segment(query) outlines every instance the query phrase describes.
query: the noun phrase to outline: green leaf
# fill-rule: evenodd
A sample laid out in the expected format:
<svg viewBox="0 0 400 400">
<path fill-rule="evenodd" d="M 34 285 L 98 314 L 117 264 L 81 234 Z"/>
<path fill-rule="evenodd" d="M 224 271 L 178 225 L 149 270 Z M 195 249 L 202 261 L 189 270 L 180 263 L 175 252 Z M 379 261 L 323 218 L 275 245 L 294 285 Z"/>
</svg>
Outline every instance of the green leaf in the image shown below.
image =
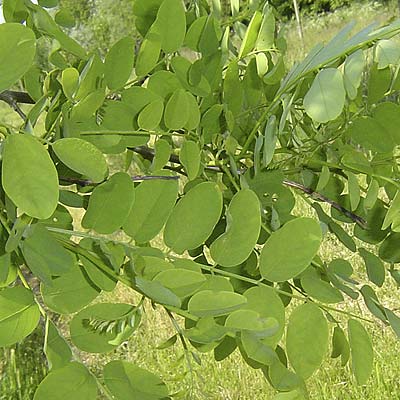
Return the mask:
<svg viewBox="0 0 400 400">
<path fill-rule="evenodd" d="M 72 68 L 66 68 L 62 73 L 61 81 L 63 89 L 65 95 L 69 100 L 73 101 L 75 92 L 78 88 L 79 84 L 79 73 L 77 69 L 70 67 Z"/>
<path fill-rule="evenodd" d="M 78 103 L 74 105 L 71 114 L 72 119 L 79 122 L 87 120 L 87 118 L 92 116 L 103 104 L 105 97 L 105 92 L 104 88 L 100 88 L 90 93 L 85 97 L 81 99 Z"/>
<path fill-rule="evenodd" d="M 323 166 L 319 177 L 318 182 L 316 189 L 317 192 L 319 192 L 324 189 L 327 185 L 329 181 L 330 177 L 330 171 L 328 167 L 324 166 Z"/>
<path fill-rule="evenodd" d="M 10 88 L 15 83 L 31 68 L 36 52 L 36 40 L 34 32 L 30 29 L 23 25 L 18 23 L 6 23 L 0 25 L 0 92 Z"/>
<path fill-rule="evenodd" d="M 316 122 L 324 123 L 336 119 L 342 112 L 345 101 L 345 89 L 341 72 L 334 68 L 328 68 L 320 71 L 316 76 L 310 89 L 304 97 L 304 107 L 307 114 Z"/>
<path fill-rule="evenodd" d="M 400 208 L 400 191 L 397 191 L 396 195 L 392 201 L 390 206 L 387 212 L 381 228 L 383 230 L 391 226 L 393 231 L 398 231 L 399 226 L 400 222 L 400 218 L 399 214 Z"/>
<path fill-rule="evenodd" d="M 4 190 L 8 196 L 19 209 L 20 213 L 25 213 L 32 217 L 40 219 L 47 219 L 53 214 L 57 206 L 59 193 L 58 188 L 58 178 L 56 169 L 48 153 L 43 145 L 34 137 L 28 134 L 14 134 L 8 136 L 4 143 L 2 169 L 2 182 Z"/>
<path fill-rule="evenodd" d="M 135 40 L 130 37 L 124 37 L 114 44 L 106 55 L 104 66 L 104 78 L 109 89 L 113 90 L 121 88 L 128 80 L 133 69 L 134 61 L 134 54 Z"/>
<path fill-rule="evenodd" d="M 177 203 L 167 221 L 164 232 L 164 243 L 178 254 L 182 254 L 186 250 L 194 249 L 204 243 L 206 239 L 210 236 L 220 217 L 222 209 L 222 196 L 216 184 L 212 182 L 205 182 L 195 186 Z"/>
<path fill-rule="evenodd" d="M 241 308 L 255 311 L 260 314 L 264 318 L 272 318 L 278 321 L 279 330 L 271 337 L 267 337 L 262 340 L 264 344 L 269 345 L 274 348 L 282 336 L 284 331 L 285 321 L 285 308 L 280 298 L 272 287 L 253 287 L 245 291 L 243 295 L 247 298 L 247 303 Z"/>
<path fill-rule="evenodd" d="M 205 276 L 201 273 L 193 271 L 187 269 L 175 268 L 173 269 L 169 269 L 161 272 L 155 276 L 154 281 L 160 282 L 163 286 L 169 289 L 179 297 L 184 298 L 189 296 L 196 292 L 199 288 L 206 280 Z"/>
<path fill-rule="evenodd" d="M 287 329 L 286 346 L 288 358 L 295 371 L 305 379 L 309 378 L 320 366 L 325 356 L 328 349 L 329 330 L 327 322 L 322 312 L 317 306 L 311 303 L 307 303 L 297 307 L 292 313 L 290 317 Z"/>
<path fill-rule="evenodd" d="M 363 259 L 366 267 L 367 273 L 369 280 L 377 285 L 377 286 L 382 287 L 385 279 L 385 268 L 383 263 L 381 259 L 374 254 L 370 252 L 363 248 L 358 248 L 358 251 Z"/>
<path fill-rule="evenodd" d="M 269 119 L 266 125 L 264 135 L 264 145 L 263 152 L 262 167 L 265 168 L 270 164 L 273 158 L 275 151 L 277 139 L 277 133 L 276 116 L 272 115 Z"/>
<path fill-rule="evenodd" d="M 200 318 L 194 327 L 185 331 L 185 336 L 193 342 L 206 345 L 209 344 L 211 348 L 215 347 L 215 344 L 223 339 L 229 330 L 217 323 L 214 318 L 210 316 L 211 317 Z"/>
<path fill-rule="evenodd" d="M 167 140 L 163 139 L 159 139 L 155 142 L 154 147 L 154 152 L 155 152 L 151 167 L 151 170 L 154 171 L 161 170 L 168 162 L 170 158 L 171 152 L 171 146 L 169 142 Z"/>
<path fill-rule="evenodd" d="M 360 200 L 360 188 L 358 182 L 357 176 L 351 172 L 347 171 L 346 174 L 348 178 L 348 187 L 350 200 L 351 210 L 354 211 L 356 210 L 359 204 Z"/>
<path fill-rule="evenodd" d="M 100 289 L 96 287 L 90 282 L 82 269 L 76 265 L 73 267 L 71 271 L 59 277 L 52 280 L 51 285 L 41 284 L 41 290 L 42 296 L 45 303 L 50 309 L 60 314 L 70 314 L 78 311 L 88 304 L 98 296 L 100 292 Z"/>
<path fill-rule="evenodd" d="M 229 314 L 225 321 L 225 327 L 229 328 L 235 331 L 249 331 L 256 337 L 261 339 L 266 337 L 270 337 L 276 334 L 279 329 L 278 321 L 274 318 L 264 318 L 260 316 L 260 314 L 255 311 L 247 309 L 239 309 Z"/>
<path fill-rule="evenodd" d="M 163 382 L 155 375 L 146 370 L 126 361 L 116 360 L 118 361 L 111 361 L 105 366 L 103 371 L 105 384 L 116 400 L 160 400 L 168 398 L 168 390 L 164 382 Z"/>
<path fill-rule="evenodd" d="M 400 233 L 397 232 L 389 234 L 386 238 L 381 244 L 379 248 L 379 257 L 384 261 L 391 263 L 400 263 L 400 247 L 398 245 L 400 238 Z"/>
<path fill-rule="evenodd" d="M 186 36 L 184 41 L 184 45 L 192 50 L 197 51 L 199 50 L 198 46 L 204 28 L 207 20 L 207 16 L 206 15 L 198 17 L 194 20 L 187 31 Z"/>
<path fill-rule="evenodd" d="M 189 117 L 184 127 L 188 130 L 192 130 L 196 129 L 199 125 L 201 116 L 199 106 L 196 99 L 191 93 L 187 92 L 186 91 L 187 105 L 188 109 Z"/>
<path fill-rule="evenodd" d="M 85 257 L 80 254 L 79 258 L 88 277 L 91 282 L 97 287 L 102 290 L 111 292 L 115 287 L 117 283 L 117 278 L 116 280 L 113 276 L 111 268 L 108 274 L 98 268 L 95 263 L 94 263 Z M 83 246 L 82 241 L 81 241 L 79 246 Z"/>
<path fill-rule="evenodd" d="M 136 276 L 135 281 L 137 286 L 143 294 L 151 299 L 156 302 L 161 304 L 170 305 L 176 307 L 181 307 L 181 301 L 179 297 L 171 290 L 165 287 L 160 283 L 156 281 L 150 281 Z"/>
<path fill-rule="evenodd" d="M 161 40 L 158 34 L 152 33 L 154 32 L 149 32 L 146 36 L 141 45 L 137 58 L 135 66 L 136 74 L 139 76 L 144 76 L 154 69 L 158 61 L 160 55 L 161 45 Z"/>
<path fill-rule="evenodd" d="M 84 365 L 76 362 L 72 362 L 64 367 L 51 372 L 43 380 L 38 387 L 32 400 L 46 400 L 50 399 L 59 400 L 63 400 L 68 398 L 76 400 L 94 400 L 97 396 L 97 385 L 95 379 Z"/>
<path fill-rule="evenodd" d="M 120 228 L 124 223 L 131 210 L 134 200 L 134 188 L 133 183 L 129 175 L 123 172 L 116 172 L 109 180 L 95 188 L 89 200 L 88 208 L 82 220 L 82 226 L 87 229 L 92 229 L 101 234 L 111 234 Z"/>
<path fill-rule="evenodd" d="M 245 57 L 250 52 L 253 50 L 256 44 L 260 29 L 262 21 L 262 15 L 260 11 L 256 11 L 253 15 L 248 26 L 246 33 L 240 48 L 238 57 L 241 58 Z"/>
<path fill-rule="evenodd" d="M 260 273 L 266 279 L 275 282 L 282 282 L 290 279 L 296 276 L 307 268 L 318 251 L 322 238 L 321 228 L 316 220 L 309 218 L 301 217 L 290 221 L 271 235 L 265 244 L 261 252 L 260 259 Z"/>
<path fill-rule="evenodd" d="M 100 150 L 92 144 L 84 140 L 77 138 L 63 138 L 53 143 L 52 147 L 58 158 L 69 168 L 89 178 L 94 182 L 100 182 L 104 180 L 108 173 L 108 168 L 106 160 Z"/>
<path fill-rule="evenodd" d="M 197 143 L 189 140 L 185 140 L 182 145 L 179 155 L 179 159 L 181 163 L 184 167 L 187 174 L 189 180 L 192 180 L 196 178 L 198 174 L 200 169 L 201 153 L 199 147 Z"/>
<path fill-rule="evenodd" d="M 70 362 L 72 357 L 72 353 L 71 349 L 63 337 L 59 333 L 57 328 L 51 320 L 47 319 L 46 322 L 46 333 L 44 347 L 44 352 L 46 356 L 48 364 L 50 369 L 53 370 L 64 367 Z"/>
<path fill-rule="evenodd" d="M 344 65 L 343 74 L 344 83 L 348 97 L 352 100 L 356 98 L 359 86 L 360 86 L 362 78 L 362 74 L 364 70 L 365 66 L 365 58 L 363 50 L 360 49 L 355 52 L 349 55 L 346 59 Z"/>
<path fill-rule="evenodd" d="M 164 0 L 158 11 L 156 20 L 152 27 L 159 35 L 161 39 L 161 49 L 166 53 L 171 53 L 177 51 L 183 44 L 186 32 L 186 22 L 185 9 L 182 1 L 178 0 Z"/>
<path fill-rule="evenodd" d="M 151 131 L 158 127 L 163 115 L 164 107 L 164 102 L 160 99 L 158 99 L 145 106 L 138 116 L 138 124 L 139 128 L 144 130 Z"/>
<path fill-rule="evenodd" d="M 60 8 L 56 13 L 54 17 L 55 22 L 59 25 L 66 28 L 72 28 L 74 27 L 76 22 L 75 19 L 74 15 L 67 9 Z"/>
<path fill-rule="evenodd" d="M 262 341 L 257 335 L 250 331 L 243 331 L 241 334 L 241 340 L 243 348 L 246 354 L 250 359 L 262 364 L 266 365 L 270 365 L 274 363 L 277 357 L 273 349 Z M 238 310 L 237 312 L 242 310 Z"/>
<path fill-rule="evenodd" d="M 123 230 L 138 243 L 144 243 L 154 238 L 161 230 L 174 207 L 178 192 L 178 180 L 150 180 L 140 183 L 135 190 L 135 200 L 131 210 L 123 226 Z M 157 174 L 168 176 L 172 176 L 171 172 L 157 172 Z"/>
<path fill-rule="evenodd" d="M 246 260 L 253 250 L 257 242 L 259 236 L 261 224 L 260 203 L 256 194 L 251 189 L 242 189 L 234 195 L 227 210 L 226 214 L 227 228 L 225 233 L 220 236 L 211 244 L 210 253 L 215 262 L 224 267 L 231 267 L 240 264 Z"/>
<path fill-rule="evenodd" d="M 373 370 L 373 350 L 371 340 L 368 333 L 360 322 L 351 318 L 348 322 L 348 331 L 351 356 L 351 368 L 358 384 L 361 385 L 366 384 Z"/>
<path fill-rule="evenodd" d="M 103 353 L 108 352 L 116 348 L 117 344 L 111 343 L 121 332 L 118 331 L 118 324 L 109 325 L 110 329 L 101 329 L 94 324 L 98 322 L 118 321 L 127 317 L 133 310 L 133 306 L 129 304 L 119 303 L 100 303 L 85 308 L 75 315 L 70 324 L 70 331 L 72 343 L 81 350 L 92 353 Z M 122 331 L 122 336 L 126 339 L 133 333 L 135 328 L 127 324 Z"/>
<path fill-rule="evenodd" d="M 306 293 L 317 300 L 328 304 L 341 302 L 344 300 L 342 295 L 340 291 L 334 287 L 328 282 L 322 279 L 318 272 L 313 269 L 309 269 L 302 275 L 301 280 L 301 284 Z"/>
<path fill-rule="evenodd" d="M 237 293 L 225 291 L 202 290 L 191 297 L 188 304 L 188 311 L 197 317 L 220 316 L 228 314 L 240 308 L 246 304 L 247 300 L 245 297 Z"/>
<path fill-rule="evenodd" d="M 337 325 L 334 329 L 332 340 L 332 351 L 331 358 L 336 358 L 341 356 L 341 364 L 342 366 L 346 365 L 349 359 L 350 355 L 350 349 L 348 341 L 342 329 Z"/>
<path fill-rule="evenodd" d="M 36 224 L 28 231 L 28 236 L 22 243 L 22 252 L 27 265 L 32 272 L 45 283 L 50 284 L 52 276 L 59 276 L 71 271 L 76 263 L 75 256 L 64 248 L 47 229 L 40 225 Z"/>
<path fill-rule="evenodd" d="M 391 65 L 398 66 L 400 59 L 400 47 L 396 40 L 386 39 L 378 41 L 375 47 L 375 60 L 378 64 L 378 69 L 382 69 L 386 68 Z"/>
<path fill-rule="evenodd" d="M 20 286 L 15 286 L 13 287 L 0 290 L 0 347 L 9 346 L 20 341 L 33 332 L 39 322 L 40 314 L 38 306 L 34 300 L 33 293 L 29 290 Z"/>
<path fill-rule="evenodd" d="M 257 39 L 255 47 L 258 51 L 268 51 L 273 47 L 275 39 L 275 20 L 274 11 L 272 7 L 269 3 L 266 3 L 263 10 L 262 22 Z"/>
<path fill-rule="evenodd" d="M 189 110 L 186 91 L 183 89 L 176 89 L 173 93 L 167 103 L 166 108 L 165 106 L 164 120 L 166 127 L 171 130 L 177 130 L 181 129 L 188 123 L 189 117 Z"/>
</svg>

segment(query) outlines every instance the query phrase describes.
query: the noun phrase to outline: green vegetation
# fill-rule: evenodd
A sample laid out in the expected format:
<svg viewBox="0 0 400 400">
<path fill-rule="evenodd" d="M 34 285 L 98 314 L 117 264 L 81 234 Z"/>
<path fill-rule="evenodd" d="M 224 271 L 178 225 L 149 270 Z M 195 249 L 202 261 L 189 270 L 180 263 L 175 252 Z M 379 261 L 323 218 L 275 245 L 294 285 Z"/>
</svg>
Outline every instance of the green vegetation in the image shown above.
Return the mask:
<svg viewBox="0 0 400 400">
<path fill-rule="evenodd" d="M 362 229 L 366 222 L 373 226 L 375 220 L 365 202 L 382 204 L 385 229 L 398 232 L 398 201 L 394 149 L 397 142 L 391 127 L 386 127 L 393 144 L 360 135 L 355 127 L 366 121 L 384 124 L 378 103 L 389 93 L 397 96 L 396 69 L 391 67 L 396 51 L 388 55 L 382 49 L 395 44 L 383 41 L 381 53 L 376 49 L 376 78 L 377 95 L 368 80 L 352 76 L 351 86 L 345 88 L 336 67 L 355 52 L 357 46 L 337 52 L 301 73 L 281 92 L 277 85 L 283 76 L 277 48 L 266 62 L 265 92 L 257 88 L 264 59 L 254 58 L 251 31 L 237 49 L 240 56 L 226 66 L 225 83 L 213 82 L 220 69 L 209 70 L 219 42 L 211 22 L 206 41 L 193 36 L 191 45 L 204 54 L 208 64 L 198 60 L 199 68 L 184 72 L 188 59 L 167 54 L 179 49 L 187 32 L 178 2 L 164 2 L 158 15 L 146 15 L 141 26 L 146 33 L 152 23 L 163 32 L 147 35 L 134 62 L 132 40 L 122 40 L 107 54 L 105 71 L 96 56 L 85 65 L 84 50 L 58 32 L 54 35 L 66 50 L 82 60 L 67 65 L 62 52 L 52 58 L 56 68 L 46 80 L 47 95 L 54 100 L 45 118 L 38 120 L 30 105 L 22 109 L 31 122 L 21 127 L 18 115 L 1 104 L 0 123 L 7 147 L 3 154 L 3 183 L 7 203 L 1 210 L 5 256 L 14 255 L 7 268 L 20 267 L 19 278 L 25 285 L 26 263 L 35 276 L 33 283 L 42 314 L 55 321 L 61 335 L 47 323 L 46 358 L 42 350 L 42 325 L 19 345 L 13 342 L 29 334 L 39 319 L 39 309 L 28 290 L 19 285 L 3 290 L 24 290 L 22 316 L 27 320 L 12 333 L 0 331 L 0 343 L 14 344 L 0 358 L 0 399 L 30 399 L 47 371 L 55 386 L 74 375 L 84 379 L 89 400 L 96 391 L 96 379 L 82 366 L 70 363 L 72 346 L 74 354 L 98 378 L 104 400 L 117 392 L 122 365 L 132 374 L 149 378 L 149 387 L 165 399 L 166 387 L 136 366 L 158 375 L 177 399 L 272 399 L 276 393 L 257 366 L 269 376 L 277 362 L 275 344 L 286 342 L 285 350 L 298 377 L 286 375 L 294 398 L 303 400 L 303 378 L 307 380 L 308 395 L 317 399 L 396 399 L 399 392 L 397 355 L 400 345 L 389 325 L 398 333 L 398 321 L 389 310 L 398 311 L 398 286 L 380 260 L 396 264 L 400 255 L 387 239 L 379 249 L 375 245 L 384 239 L 369 238 Z M 290 52 L 286 64 L 301 61 L 315 39 L 326 42 L 341 26 L 355 17 L 361 28 L 369 20 L 389 21 L 396 11 L 393 3 L 389 9 L 371 3 L 304 20 L 306 50 L 301 48 L 292 22 L 286 26 Z M 339 358 L 321 361 L 332 348 L 327 331 L 335 325 L 349 331 L 351 361 L 343 368 L 340 361 L 347 358 L 345 347 L 333 346 Z M 222 343 L 219 331 L 230 328 L 242 348 L 218 363 L 209 351 Z M 54 161 L 60 178 L 81 188 L 59 199 L 71 210 L 57 208 L 58 189 Z M 303 182 L 307 196 L 281 189 L 284 177 Z M 251 289 L 264 290 L 261 305 L 245 307 Z M 180 185 L 164 167 L 171 156 L 180 166 L 173 171 L 183 173 Z M 274 314 L 261 318 L 265 298 L 280 304 Z M 28 72 L 12 71 L 5 75 L 4 89 Z M 51 385 L 43 382 L 35 396 L 40 400 L 51 397 Z M 133 187 L 129 174 L 158 176 Z M 336 207 L 319 206 L 316 190 L 333 200 Z M 43 144 L 51 143 L 51 159 L 45 146 L 31 136 L 17 134 L 20 128 L 41 137 Z M 361 257 L 379 252 L 378 262 L 368 269 Z M 261 192 L 257 175 L 276 187 L 269 193 Z M 243 102 L 237 105 L 239 73 L 244 75 Z M 83 238 L 78 245 L 64 234 L 74 228 Z M 162 21 L 166 14 L 175 20 L 173 35 Z M 232 291 L 226 281 L 211 282 L 216 274 L 231 276 Z M 366 327 L 372 338 L 375 360 L 373 370 L 368 336 L 362 326 Z M 150 202 L 149 193 L 162 193 L 162 205 Z M 143 150 L 144 143 L 156 151 L 150 162 Z M 180 255 L 187 251 L 199 264 L 188 264 Z M 335 92 L 334 102 L 321 104 L 320 98 Z M 343 295 L 355 292 L 363 295 L 343 303 Z M 255 342 L 264 352 L 260 358 L 250 350 Z M 38 25 L 45 14 L 31 6 Z M 256 175 L 234 176 L 245 166 Z M 105 97 L 107 91 L 122 97 L 120 103 Z M 131 76 L 133 65 L 148 81 Z M 232 115 L 222 116 L 221 98 Z M 280 382 L 270 378 L 275 389 L 285 391 Z M 348 196 L 341 194 L 340 182 L 347 184 Z M 103 234 L 126 245 L 107 243 Z M 96 232 L 96 240 L 83 231 L 83 227 Z M 279 312 L 285 303 L 289 323 Z M 162 74 L 169 75 L 171 86 L 163 84 Z M 80 283 L 83 296 L 75 294 L 76 281 Z M 313 355 L 305 363 L 303 346 Z M 127 111 L 136 116 L 134 124 L 126 119 Z M 258 216 L 259 198 L 266 212 Z M 206 281 L 216 292 L 200 288 Z M 166 4 L 178 7 L 170 16 Z M 32 183 L 40 171 L 41 186 Z M 374 289 L 357 284 L 369 280 Z M 262 42 L 273 41 L 274 37 L 267 33 Z M 35 278 L 43 281 L 39 295 Z M 25 216 L 18 217 L 12 201 Z M 37 86 L 24 83 L 33 94 Z M 281 245 L 290 240 L 292 251 Z M 361 46 L 372 47 L 368 37 Z M 282 178 L 269 178 L 283 170 Z M 208 94 L 220 90 L 218 99 Z M 25 185 L 12 186 L 16 178 Z M 171 66 L 178 79 L 165 69 Z M 225 138 L 214 135 L 223 129 Z M 136 215 L 149 215 L 145 222 Z M 22 59 L 31 55 L 18 51 Z M 6 295 L 0 300 L 9 307 Z M 289 289 L 293 300 L 287 305 Z M 253 265 L 259 256 L 259 270 Z M 176 205 L 178 189 L 182 198 Z M 322 348 L 313 348 L 315 339 Z M 218 168 L 219 176 L 210 170 Z"/>
</svg>

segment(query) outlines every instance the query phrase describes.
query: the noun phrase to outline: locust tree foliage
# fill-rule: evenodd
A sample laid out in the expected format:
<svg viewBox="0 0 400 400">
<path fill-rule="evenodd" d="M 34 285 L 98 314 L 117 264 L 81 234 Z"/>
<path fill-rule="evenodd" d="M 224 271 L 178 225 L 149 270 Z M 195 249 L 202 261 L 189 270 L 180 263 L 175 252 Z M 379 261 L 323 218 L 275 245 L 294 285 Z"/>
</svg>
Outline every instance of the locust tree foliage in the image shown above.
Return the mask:
<svg viewBox="0 0 400 400">
<path fill-rule="evenodd" d="M 99 390 L 109 399 L 165 399 L 173 396 L 160 378 L 140 366 L 118 358 L 105 365 L 98 377 L 76 356 L 77 350 L 92 353 L 110 353 L 140 329 L 145 304 L 149 302 L 168 314 L 178 333 L 160 347 L 174 346 L 178 336 L 189 356 L 211 351 L 218 362 L 237 350 L 252 369 L 257 368 L 278 392 L 289 392 L 286 398 L 307 398 L 307 380 L 327 359 L 340 357 L 343 366 L 349 362 L 358 384 L 367 384 L 373 368 L 373 350 L 368 332 L 370 321 L 377 318 L 400 335 L 400 318 L 380 302 L 375 290 L 393 278 L 400 285 L 400 189 L 397 147 L 400 143 L 400 107 L 396 102 L 400 81 L 399 20 L 379 29 L 375 24 L 354 35 L 350 24 L 325 45 L 319 45 L 290 69 L 285 65 L 285 41 L 276 28 L 274 12 L 267 4 L 231 0 L 229 16 L 221 12 L 219 0 L 186 5 L 180 0 L 135 0 L 133 10 L 142 39 L 139 46 L 128 36 L 113 44 L 103 59 L 96 53 L 89 54 L 62 27 L 71 25 L 70 15 L 56 8 L 57 1 L 4 0 L 2 8 L 6 22 L 0 26 L 0 94 L 23 118 L 19 126 L 1 122 L 0 263 L 0 346 L 10 346 L 28 336 L 42 320 L 45 327 L 43 344 L 50 372 L 37 389 L 34 400 L 55 398 L 96 399 Z M 325 259 L 318 253 L 325 236 L 335 235 L 342 246 L 365 262 L 365 273 L 354 273 L 352 265 L 344 258 Z M 95 300 L 103 292 L 112 292 L 119 282 L 139 295 L 137 303 L 104 303 Z M 41 70 L 34 61 L 38 41 L 48 41 L 51 70 Z M 342 305 L 357 301 L 373 315 L 344 313 Z M 67 341 L 59 331 L 57 314 L 71 315 Z M 296 199 L 302 197 L 311 206 L 305 217 L 294 211 Z M 111 154 L 124 160 L 118 169 L 110 164 Z M 81 217 L 79 231 L 73 223 L 72 210 Z M 242 19 L 256 3 L 251 20 Z M 29 102 L 33 105 L 22 110 L 17 102 Z"/>
</svg>

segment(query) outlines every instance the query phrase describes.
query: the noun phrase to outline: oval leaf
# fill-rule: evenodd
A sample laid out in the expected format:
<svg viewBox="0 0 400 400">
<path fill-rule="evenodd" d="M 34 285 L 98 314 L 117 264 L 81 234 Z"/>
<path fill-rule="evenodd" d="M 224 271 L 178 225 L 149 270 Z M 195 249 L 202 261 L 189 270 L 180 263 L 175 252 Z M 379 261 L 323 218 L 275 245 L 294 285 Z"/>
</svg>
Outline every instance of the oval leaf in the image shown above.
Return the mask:
<svg viewBox="0 0 400 400">
<path fill-rule="evenodd" d="M 164 120 L 166 127 L 171 130 L 178 130 L 183 128 L 187 123 L 189 119 L 189 110 L 186 92 L 184 89 L 177 89 L 172 95 L 168 101 L 165 109 Z"/>
<path fill-rule="evenodd" d="M 92 229 L 101 234 L 111 234 L 120 228 L 125 221 L 132 207 L 134 199 L 134 188 L 133 183 L 129 175 L 123 172 L 118 172 L 111 177 L 108 181 L 96 187 L 90 197 L 88 208 L 82 220 L 82 226 L 87 229 Z"/>
<path fill-rule="evenodd" d="M 328 68 L 320 71 L 316 76 L 310 89 L 304 97 L 304 107 L 307 114 L 316 122 L 324 123 L 336 119 L 341 113 L 343 109 L 345 101 L 345 89 L 341 72 L 334 68 Z"/>
<path fill-rule="evenodd" d="M 186 250 L 194 249 L 201 245 L 210 236 L 220 217 L 222 209 L 222 196 L 216 184 L 211 182 L 204 182 L 191 189 L 175 206 L 166 224 L 164 232 L 164 238 L 165 244 L 175 251 L 176 253 L 181 254 Z"/>
<path fill-rule="evenodd" d="M 40 144 L 36 138 L 27 134 L 15 134 L 7 137 L 4 144 L 2 170 L 2 182 L 4 190 L 8 196 L 19 209 L 21 213 L 25 213 L 32 217 L 40 219 L 46 219 L 50 217 L 56 209 L 59 195 L 57 171 L 49 155 L 44 146 Z"/>
<path fill-rule="evenodd" d="M 272 234 L 265 244 L 261 252 L 260 259 L 260 271 L 262 276 L 269 281 L 280 282 L 288 280 L 296 276 L 307 268 L 318 251 L 322 238 L 320 226 L 316 220 L 302 217 L 290 221 L 277 231 Z"/>
<path fill-rule="evenodd" d="M 0 64 L 0 92 L 8 89 L 24 75 L 29 70 L 32 65 L 36 51 L 36 40 L 34 32 L 32 30 L 21 24 L 15 23 L 6 23 L 0 25 L 0 58 L 2 61 Z"/>
<path fill-rule="evenodd" d="M 100 182 L 104 180 L 108 172 L 108 167 L 105 158 L 99 149 L 92 144 L 84 140 L 77 138 L 64 138 L 56 141 L 52 146 L 54 151 L 59 159 L 69 168 L 89 178 L 94 182 Z"/>
<path fill-rule="evenodd" d="M 257 196 L 251 189 L 244 189 L 236 193 L 232 199 L 226 214 L 227 226 L 226 232 L 215 240 L 211 245 L 210 250 L 212 258 L 220 265 L 227 267 L 238 265 L 243 262 L 248 258 L 257 242 L 259 236 L 261 224 L 260 204 Z"/>
<path fill-rule="evenodd" d="M 288 358 L 295 371 L 304 379 L 308 379 L 321 364 L 328 349 L 329 330 L 327 322 L 321 310 L 317 306 L 307 303 L 296 308 L 291 314 L 287 330 L 286 345 Z"/>
<path fill-rule="evenodd" d="M 368 333 L 360 322 L 351 318 L 348 322 L 348 327 L 349 341 L 351 356 L 351 365 L 352 371 L 359 385 L 362 385 L 366 383 L 372 372 L 373 368 L 373 350 L 371 340 Z"/>
<path fill-rule="evenodd" d="M 30 334 L 36 327 L 39 321 L 40 315 L 39 309 L 34 299 L 32 292 L 29 290 L 20 286 L 16 286 L 11 288 L 7 288 L 0 291 L 0 347 L 9 346 L 20 341 Z"/>
<path fill-rule="evenodd" d="M 183 142 L 180 152 L 179 157 L 180 162 L 184 167 L 190 181 L 196 178 L 199 172 L 200 168 L 201 155 L 200 150 L 198 144 L 192 141 L 187 141 Z"/>
<path fill-rule="evenodd" d="M 222 291 L 202 290 L 194 295 L 189 301 L 188 306 L 189 312 L 198 317 L 219 316 L 228 314 L 242 307 L 247 302 L 247 298 L 237 293 L 226 291 Z"/>
<path fill-rule="evenodd" d="M 48 374 L 40 384 L 35 393 L 33 400 L 46 400 L 50 399 L 59 400 L 69 399 L 80 400 L 91 400 L 97 398 L 97 386 L 95 378 L 91 374 L 84 365 L 76 362 L 72 362 L 67 365 Z"/>
</svg>

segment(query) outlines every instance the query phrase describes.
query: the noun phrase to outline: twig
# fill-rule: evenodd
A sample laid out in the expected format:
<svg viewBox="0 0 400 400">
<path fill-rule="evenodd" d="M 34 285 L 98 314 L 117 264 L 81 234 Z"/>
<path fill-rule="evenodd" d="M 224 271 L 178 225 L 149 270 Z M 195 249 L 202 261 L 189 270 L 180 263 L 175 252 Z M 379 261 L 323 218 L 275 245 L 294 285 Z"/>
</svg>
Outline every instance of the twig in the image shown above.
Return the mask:
<svg viewBox="0 0 400 400">
<path fill-rule="evenodd" d="M 26 120 L 26 116 L 25 114 L 19 106 L 18 103 L 18 99 L 23 99 L 18 96 L 18 95 L 22 93 L 10 91 L 4 91 L 0 93 L 0 100 L 1 100 L 7 103 L 24 121 Z"/>
<path fill-rule="evenodd" d="M 155 180 L 178 180 L 180 176 L 172 176 L 150 175 L 134 175 L 136 176 L 131 176 L 132 181 L 136 181 Z M 80 186 L 89 186 L 96 185 L 97 183 L 87 179 L 83 179 L 68 177 L 64 177 L 60 176 L 59 179 L 60 181 L 67 182 L 71 184 L 76 184 Z"/>
<path fill-rule="evenodd" d="M 358 224 L 361 228 L 366 229 L 367 227 L 367 222 L 363 218 L 348 210 L 336 202 L 317 192 L 312 189 L 301 184 L 300 183 L 284 179 L 282 183 L 287 186 L 295 188 L 300 190 L 307 194 L 309 194 L 313 199 L 328 203 L 334 208 Z"/>
</svg>

